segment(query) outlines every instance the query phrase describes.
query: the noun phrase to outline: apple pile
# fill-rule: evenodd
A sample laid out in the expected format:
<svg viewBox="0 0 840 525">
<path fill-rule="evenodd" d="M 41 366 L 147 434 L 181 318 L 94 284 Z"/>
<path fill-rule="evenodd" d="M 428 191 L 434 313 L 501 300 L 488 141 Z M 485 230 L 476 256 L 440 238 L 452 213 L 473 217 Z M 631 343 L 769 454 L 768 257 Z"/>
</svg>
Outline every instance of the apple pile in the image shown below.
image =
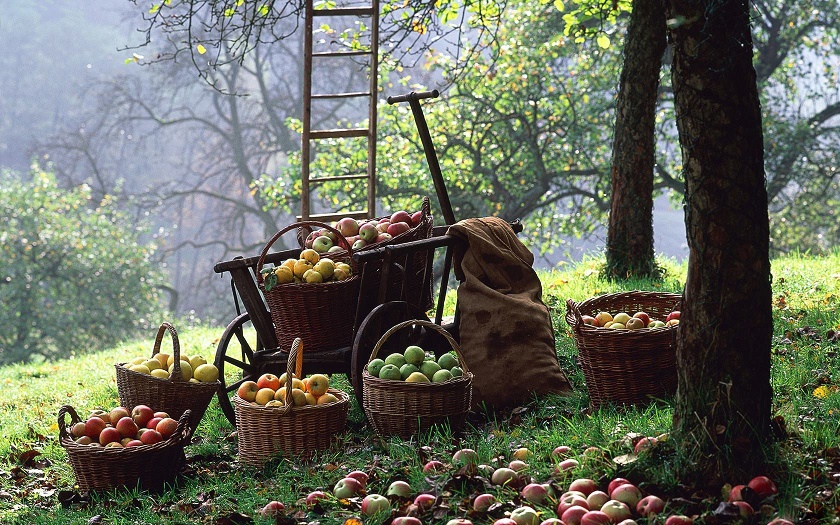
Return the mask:
<svg viewBox="0 0 840 525">
<path fill-rule="evenodd" d="M 301 251 L 298 259 L 290 258 L 284 261 L 281 265 L 261 269 L 265 285 L 265 290 L 269 291 L 278 284 L 301 283 L 319 283 L 345 280 L 352 276 L 351 266 L 345 262 L 336 262 L 326 257 L 321 257 L 319 252 L 311 248 L 307 248 Z"/>
<path fill-rule="evenodd" d="M 70 428 L 70 433 L 76 444 L 110 448 L 127 448 L 154 444 L 164 441 L 172 436 L 177 431 L 178 421 L 170 417 L 166 412 L 156 411 L 146 405 L 141 404 L 129 409 L 120 406 L 113 408 L 109 411 L 99 410 L 93 410 L 85 421 L 75 423 Z"/>
<path fill-rule="evenodd" d="M 285 372 L 280 377 L 270 373 L 265 373 L 260 376 L 257 381 L 245 381 L 238 388 L 237 395 L 242 399 L 255 405 L 271 407 L 281 407 L 286 404 L 287 392 L 287 376 Z M 340 401 L 334 394 L 328 392 L 329 386 L 329 378 L 322 374 L 315 374 L 301 379 L 293 374 L 292 379 L 291 399 L 294 406 L 323 405 Z"/>
<path fill-rule="evenodd" d="M 198 355 L 192 356 L 180 354 L 180 368 L 183 379 L 190 382 L 212 383 L 217 381 L 219 377 L 219 371 L 215 365 L 207 362 L 203 356 Z M 168 379 L 174 368 L 174 356 L 164 353 L 158 353 L 148 359 L 141 356 L 135 357 L 123 365 L 130 370 L 162 379 Z"/>
<path fill-rule="evenodd" d="M 625 312 L 620 312 L 613 315 L 609 312 L 603 311 L 598 312 L 594 317 L 589 315 L 582 315 L 581 319 L 585 324 L 597 327 L 602 327 L 612 329 L 622 329 L 635 330 L 645 328 L 657 328 L 674 326 L 679 324 L 680 315 L 680 311 L 674 310 L 667 315 L 664 321 L 651 318 L 646 312 L 641 311 L 635 312 L 632 316 Z"/>
<path fill-rule="evenodd" d="M 452 352 L 445 353 L 436 360 L 433 355 L 426 353 L 420 346 L 412 345 L 406 348 L 403 353 L 392 353 L 384 359 L 376 358 L 370 361 L 367 366 L 368 373 L 381 379 L 405 381 L 411 383 L 441 383 L 463 375 L 463 371 L 459 364 L 457 356 Z"/>
<path fill-rule="evenodd" d="M 420 224 L 423 218 L 422 211 L 411 213 L 404 210 L 398 210 L 388 217 L 370 220 L 366 219 L 354 219 L 350 217 L 345 217 L 335 222 L 333 226 L 342 234 L 354 250 L 359 250 L 372 244 L 388 241 Z M 336 244 L 337 236 L 332 231 L 325 229 L 312 231 L 304 243 L 304 247 L 313 249 L 320 253 L 339 251 L 343 249 Z"/>
</svg>

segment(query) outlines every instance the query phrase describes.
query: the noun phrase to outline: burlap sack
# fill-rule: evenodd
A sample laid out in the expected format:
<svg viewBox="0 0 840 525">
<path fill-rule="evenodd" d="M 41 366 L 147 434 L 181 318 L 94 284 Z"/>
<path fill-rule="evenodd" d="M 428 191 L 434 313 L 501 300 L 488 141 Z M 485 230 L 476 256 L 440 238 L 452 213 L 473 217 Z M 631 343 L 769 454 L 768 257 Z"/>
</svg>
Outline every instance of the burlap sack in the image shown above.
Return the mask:
<svg viewBox="0 0 840 525">
<path fill-rule="evenodd" d="M 458 294 L 460 347 L 469 368 L 473 375 L 473 404 L 483 402 L 495 408 L 507 407 L 523 402 L 534 395 L 571 392 L 572 388 L 557 359 L 554 334 L 548 309 L 541 299 L 541 283 L 533 268 L 533 253 L 519 240 L 507 221 L 493 217 L 468 219 L 451 226 L 447 232 L 465 240 L 454 253 L 454 272 L 459 281 Z"/>
</svg>

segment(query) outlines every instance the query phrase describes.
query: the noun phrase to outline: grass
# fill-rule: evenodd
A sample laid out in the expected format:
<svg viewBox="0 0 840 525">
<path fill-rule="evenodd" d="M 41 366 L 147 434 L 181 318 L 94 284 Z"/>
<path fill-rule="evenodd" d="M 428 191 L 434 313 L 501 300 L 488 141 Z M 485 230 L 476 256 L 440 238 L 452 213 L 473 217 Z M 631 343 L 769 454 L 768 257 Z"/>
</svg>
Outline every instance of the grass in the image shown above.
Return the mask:
<svg viewBox="0 0 840 525">
<path fill-rule="evenodd" d="M 660 282 L 610 283 L 599 278 L 601 259 L 593 258 L 541 275 L 544 301 L 552 308 L 559 361 L 576 389 L 569 397 L 546 396 L 504 413 L 472 413 L 466 434 L 458 440 L 443 428 L 409 441 L 376 438 L 366 424 L 362 410 L 353 398 L 347 431 L 339 446 L 309 460 L 278 458 L 259 470 L 238 464 L 235 430 L 222 414 L 214 398 L 187 452 L 190 467 L 177 485 L 157 494 L 126 489 L 88 496 L 73 490 L 74 476 L 58 440 L 58 407 L 68 403 L 82 413 L 119 404 L 113 364 L 151 353 L 152 339 L 127 343 L 99 353 L 78 353 L 58 362 L 0 367 L 0 523 L 39 524 L 132 523 L 275 523 L 274 519 L 261 517 L 256 511 L 270 500 L 282 500 L 298 522 L 338 523 L 359 516 L 358 501 L 328 500 L 321 508 L 308 512 L 301 499 L 315 488 L 328 492 L 345 473 L 358 468 L 370 473 L 369 492 L 383 492 L 391 481 L 402 478 L 417 492 L 426 491 L 440 496 L 434 510 L 423 515 L 423 523 L 436 524 L 467 515 L 477 524 L 488 524 L 522 502 L 514 490 L 484 485 L 483 479 L 449 469 L 433 477 L 422 472 L 422 465 L 432 458 L 448 464 L 453 452 L 462 446 L 476 449 L 483 464 L 503 465 L 517 447 L 530 449 L 529 474 L 538 481 L 552 480 L 563 491 L 572 477 L 590 477 L 602 483 L 618 475 L 637 481 L 643 491 L 671 497 L 670 510 L 696 514 L 706 523 L 730 523 L 734 520 L 715 512 L 721 494 L 693 493 L 694 481 L 675 479 L 666 466 L 679 452 L 665 446 L 648 460 L 624 466 L 612 460 L 629 452 L 628 434 L 656 435 L 669 431 L 672 413 L 669 400 L 630 409 L 609 408 L 587 413 L 588 398 L 582 374 L 576 364 L 574 343 L 563 319 L 567 297 L 579 301 L 597 294 L 634 289 L 679 291 L 685 279 L 685 267 L 673 261 L 660 261 L 667 273 Z M 773 261 L 774 331 L 772 381 L 774 396 L 773 414 L 783 419 L 789 435 L 768 453 L 775 461 L 771 467 L 782 492 L 755 522 L 765 523 L 777 512 L 801 523 L 836 523 L 840 500 L 840 383 L 837 333 L 840 329 L 840 251 L 822 259 L 793 254 Z M 183 353 L 212 359 L 222 326 L 178 326 Z M 575 470 L 553 479 L 552 449 L 559 444 L 570 445 L 581 465 Z M 470 512 L 470 497 L 487 489 L 502 502 L 491 517 Z M 343 376 L 333 376 L 339 389 L 352 390 Z M 552 505 L 537 507 L 547 517 L 553 516 Z M 387 517 L 364 518 L 365 523 L 387 522 Z"/>
</svg>

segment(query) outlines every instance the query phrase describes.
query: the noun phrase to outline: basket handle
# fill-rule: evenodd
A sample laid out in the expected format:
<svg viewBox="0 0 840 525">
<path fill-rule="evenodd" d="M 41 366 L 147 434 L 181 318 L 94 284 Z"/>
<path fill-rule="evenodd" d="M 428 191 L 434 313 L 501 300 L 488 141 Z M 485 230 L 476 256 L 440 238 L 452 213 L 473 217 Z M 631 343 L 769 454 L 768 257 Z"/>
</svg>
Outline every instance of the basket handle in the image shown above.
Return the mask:
<svg viewBox="0 0 840 525">
<path fill-rule="evenodd" d="M 577 304 L 573 299 L 567 299 L 566 304 L 567 308 L 566 317 L 566 322 L 572 327 L 575 332 L 580 332 L 580 326 L 583 324 L 582 317 Z"/>
<path fill-rule="evenodd" d="M 173 325 L 167 322 L 163 322 L 159 328 L 155 340 L 152 354 L 152 358 L 159 353 L 164 334 L 168 331 L 171 336 L 173 344 L 173 368 L 169 378 L 170 381 L 183 381 L 180 364 L 180 345 L 177 332 Z"/>
<path fill-rule="evenodd" d="M 59 435 L 60 441 L 71 439 L 68 429 L 71 425 L 81 421 L 81 420 L 74 408 L 69 405 L 64 405 L 59 408 L 57 419 L 59 430 Z M 70 423 L 69 425 L 65 423 L 65 417 L 69 414 L 70 418 Z"/>
<path fill-rule="evenodd" d="M 327 229 L 337 235 L 340 245 L 347 250 L 347 255 L 352 262 L 352 247 L 340 231 L 329 225 L 318 221 L 301 221 L 290 225 L 277 232 L 267 243 L 263 249 L 259 257 L 256 268 L 256 278 L 258 285 L 262 285 L 264 280 L 261 271 L 270 247 L 284 234 L 294 228 L 299 228 L 307 226 L 316 226 Z"/>
<path fill-rule="evenodd" d="M 186 439 L 190 437 L 192 430 L 189 424 L 190 419 L 192 410 L 187 408 L 179 418 L 177 427 L 170 439 L 174 438 L 176 436 L 180 436 L 181 439 Z"/>
<path fill-rule="evenodd" d="M 368 363 L 375 359 L 379 351 L 389 337 L 401 329 L 410 326 L 422 326 L 436 331 L 445 337 L 449 343 L 453 351 L 455 351 L 461 365 L 462 371 L 466 374 L 469 370 L 458 343 L 454 339 L 450 333 L 439 325 L 429 321 L 417 319 L 411 319 L 397 324 L 387 330 L 376 343 L 369 358 Z"/>
<path fill-rule="evenodd" d="M 287 362 L 286 379 L 286 389 L 285 404 L 282 408 L 282 414 L 288 414 L 294 405 L 293 398 L 291 394 L 293 382 L 292 381 L 293 377 L 301 377 L 302 373 L 303 357 L 303 341 L 299 338 L 295 338 L 291 346 Z"/>
</svg>

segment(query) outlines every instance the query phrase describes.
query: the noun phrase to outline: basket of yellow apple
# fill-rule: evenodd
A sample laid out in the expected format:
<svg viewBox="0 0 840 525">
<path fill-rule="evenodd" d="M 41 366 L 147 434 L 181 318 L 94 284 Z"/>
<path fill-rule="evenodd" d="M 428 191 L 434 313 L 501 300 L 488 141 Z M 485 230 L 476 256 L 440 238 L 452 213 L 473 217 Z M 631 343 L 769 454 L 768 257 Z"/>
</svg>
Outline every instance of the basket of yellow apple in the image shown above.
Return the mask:
<svg viewBox="0 0 840 525">
<path fill-rule="evenodd" d="M 670 395 L 677 390 L 675 339 L 679 323 L 680 294 L 649 291 L 630 291 L 607 294 L 587 299 L 579 303 L 569 299 L 567 303 L 566 322 L 571 327 L 578 352 L 578 357 L 590 396 L 590 406 L 597 408 L 605 404 L 630 405 L 645 403 L 652 399 Z"/>
<path fill-rule="evenodd" d="M 277 232 L 263 248 L 256 266 L 256 281 L 266 300 L 280 348 L 289 348 L 298 334 L 306 334 L 308 351 L 330 350 L 350 345 L 353 332 L 354 314 L 358 298 L 359 278 L 352 256 L 353 249 L 339 231 L 329 225 L 315 221 L 302 221 L 291 225 Z M 303 249 L 297 259 L 290 258 L 273 267 L 264 267 L 270 248 L 283 234 L 291 230 L 318 226 L 334 234 L 338 240 L 337 251 L 320 253 L 312 248 Z"/>
<path fill-rule="evenodd" d="M 277 455 L 301 456 L 329 448 L 336 436 L 345 430 L 350 401 L 348 393 L 330 387 L 329 377 L 318 373 L 302 378 L 303 342 L 297 337 L 292 344 L 288 359 L 286 372 L 279 376 L 265 372 L 256 381 L 250 380 L 242 382 L 233 398 L 238 439 L 238 453 L 241 461 L 252 466 L 261 466 Z"/>
<path fill-rule="evenodd" d="M 201 356 L 186 356 L 181 353 L 179 340 L 177 332 L 171 324 L 163 322 L 158 330 L 151 357 L 147 358 L 139 356 L 127 362 L 115 364 L 118 393 L 122 406 L 146 405 L 155 407 L 170 414 L 173 418 L 178 419 L 188 408 L 191 412 L 188 424 L 193 431 L 198 425 L 213 397 L 221 386 L 218 369 Z M 162 339 L 167 332 L 171 335 L 173 347 L 172 354 L 161 352 Z"/>
</svg>

